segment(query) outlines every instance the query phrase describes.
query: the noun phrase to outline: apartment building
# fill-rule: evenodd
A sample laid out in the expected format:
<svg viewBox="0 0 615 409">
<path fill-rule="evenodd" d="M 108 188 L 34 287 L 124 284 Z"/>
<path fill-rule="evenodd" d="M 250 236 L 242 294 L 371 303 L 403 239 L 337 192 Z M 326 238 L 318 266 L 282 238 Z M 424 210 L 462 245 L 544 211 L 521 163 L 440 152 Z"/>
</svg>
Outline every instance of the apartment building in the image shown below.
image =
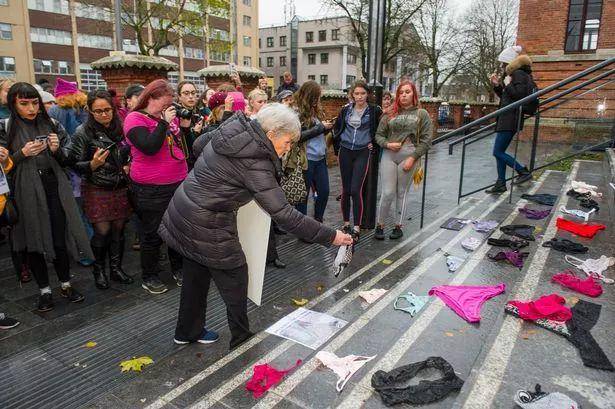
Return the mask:
<svg viewBox="0 0 615 409">
<path fill-rule="evenodd" d="M 278 87 L 285 71 L 291 72 L 299 84 L 312 79 L 318 82 L 326 89 L 344 89 L 357 79 L 363 78 L 360 49 L 348 17 L 335 17 L 312 20 L 302 20 L 295 16 L 288 25 L 259 28 L 259 47 L 260 51 L 259 66 L 274 82 L 274 86 Z M 413 78 L 418 67 L 406 58 L 399 57 L 384 67 L 383 81 L 386 89 L 392 89 L 402 75 L 409 75 Z"/>
<path fill-rule="evenodd" d="M 23 36 L 14 36 L 15 42 L 5 53 L 4 40 L 0 42 L 2 61 L 8 61 L 8 68 L 13 70 L 15 75 L 30 81 L 45 78 L 53 83 L 57 77 L 75 81 L 79 72 L 82 89 L 89 90 L 106 86 L 99 72 L 91 68 L 90 63 L 109 54 L 115 48 L 113 13 L 107 8 L 75 2 L 76 32 L 72 29 L 68 0 L 0 0 L 0 12 L 6 7 L 11 12 L 0 15 L 1 28 L 10 23 L 6 15 L 22 16 Z M 227 10 L 210 10 L 207 21 L 209 33 L 208 59 L 206 57 L 203 36 L 189 34 L 182 38 L 183 53 L 181 57 L 177 43 L 162 49 L 160 55 L 178 63 L 182 57 L 183 77 L 202 85 L 204 81 L 195 73 L 208 64 L 249 63 L 256 60 L 259 51 L 256 46 L 245 45 L 239 36 L 256 38 L 258 34 L 258 0 L 231 0 L 237 13 L 231 13 Z M 139 53 L 133 30 L 123 26 L 123 49 L 128 53 Z M 238 19 L 244 20 L 245 16 L 250 17 L 252 26 L 237 25 L 236 35 L 231 36 L 231 26 Z M 18 54 L 24 50 L 31 49 L 31 54 L 20 67 Z M 169 74 L 171 82 L 178 82 L 179 72 Z M 224 43 L 224 47 L 212 47 L 212 43 Z M 72 47 L 76 40 L 78 47 Z M 14 32 L 19 30 L 11 26 Z M 188 2 L 187 9 L 191 7 Z"/>
<path fill-rule="evenodd" d="M 236 23 L 236 57 L 234 62 L 239 65 L 251 67 L 256 67 L 257 61 L 259 55 L 258 42 L 258 0 L 234 0 L 236 3 L 236 11 L 235 15 Z"/>
<path fill-rule="evenodd" d="M 10 77 L 14 78 L 18 81 L 29 81 L 33 78 L 32 55 L 32 48 L 28 40 L 29 36 L 29 17 L 27 9 L 24 5 L 27 0 L 0 0 L 0 76 Z"/>
</svg>

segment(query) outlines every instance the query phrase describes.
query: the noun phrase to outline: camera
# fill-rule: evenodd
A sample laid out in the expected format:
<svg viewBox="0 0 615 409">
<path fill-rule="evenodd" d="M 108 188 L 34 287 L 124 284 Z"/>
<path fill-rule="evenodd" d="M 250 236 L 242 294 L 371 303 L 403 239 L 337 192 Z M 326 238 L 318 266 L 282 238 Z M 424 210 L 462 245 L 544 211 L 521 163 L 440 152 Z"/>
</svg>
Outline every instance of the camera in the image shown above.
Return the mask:
<svg viewBox="0 0 615 409">
<path fill-rule="evenodd" d="M 181 119 L 192 119 L 193 117 L 193 112 L 190 110 L 183 107 L 179 104 L 173 104 L 176 110 L 177 116 L 177 117 Z"/>
</svg>

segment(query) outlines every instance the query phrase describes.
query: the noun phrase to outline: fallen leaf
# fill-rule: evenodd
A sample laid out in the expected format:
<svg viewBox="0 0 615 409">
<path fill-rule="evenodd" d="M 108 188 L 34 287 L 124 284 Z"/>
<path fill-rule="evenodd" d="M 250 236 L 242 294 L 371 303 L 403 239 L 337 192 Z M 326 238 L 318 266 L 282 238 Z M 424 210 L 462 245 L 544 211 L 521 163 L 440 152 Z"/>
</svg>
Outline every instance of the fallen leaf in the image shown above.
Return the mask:
<svg viewBox="0 0 615 409">
<path fill-rule="evenodd" d="M 453 337 L 454 335 L 454 333 L 452 332 L 445 332 L 445 335 L 449 337 Z"/>
<path fill-rule="evenodd" d="M 342 290 L 346 293 L 348 293 L 350 290 L 346 288 L 345 288 Z"/>
<path fill-rule="evenodd" d="M 316 286 L 316 288 L 318 292 L 322 292 L 324 289 L 325 288 L 323 284 L 320 284 Z"/>
<path fill-rule="evenodd" d="M 273 307 L 275 310 L 282 311 L 283 309 L 284 308 L 274 305 L 273 306 Z"/>
<path fill-rule="evenodd" d="M 145 366 L 151 364 L 154 362 L 151 357 L 145 356 L 141 357 L 123 361 L 119 364 L 122 372 L 131 371 L 129 370 L 141 372 L 144 365 Z"/>
<path fill-rule="evenodd" d="M 526 340 L 530 338 L 530 336 L 538 332 L 535 330 L 525 330 L 527 331 L 523 331 L 521 334 L 522 339 L 526 339 Z"/>
<path fill-rule="evenodd" d="M 571 296 L 569 297 L 565 297 L 567 304 L 575 305 L 579 300 L 579 298 L 575 296 Z"/>
<path fill-rule="evenodd" d="M 92 348 L 96 346 L 97 344 L 97 343 L 93 341 L 90 341 L 85 344 L 86 349 L 87 348 Z"/>
<path fill-rule="evenodd" d="M 145 403 L 147 399 L 145 398 L 141 399 L 140 400 L 141 403 Z"/>
<path fill-rule="evenodd" d="M 543 228 L 539 226 L 536 226 L 534 231 L 535 233 L 539 233 L 543 231 Z"/>
<path fill-rule="evenodd" d="M 307 304 L 308 302 L 308 300 L 304 298 L 297 299 L 291 298 L 291 302 L 292 301 L 294 305 L 299 306 L 303 306 Z"/>
<path fill-rule="evenodd" d="M 393 263 L 393 261 L 389 259 L 383 259 L 382 262 L 382 264 L 387 265 L 389 265 Z"/>
</svg>

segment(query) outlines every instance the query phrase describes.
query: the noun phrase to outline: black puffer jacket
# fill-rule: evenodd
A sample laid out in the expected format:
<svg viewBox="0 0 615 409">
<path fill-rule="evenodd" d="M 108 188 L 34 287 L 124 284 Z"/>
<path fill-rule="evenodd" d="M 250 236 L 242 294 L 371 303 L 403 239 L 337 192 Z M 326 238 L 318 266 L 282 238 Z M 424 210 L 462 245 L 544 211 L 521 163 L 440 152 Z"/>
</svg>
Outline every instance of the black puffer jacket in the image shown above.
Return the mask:
<svg viewBox="0 0 615 409">
<path fill-rule="evenodd" d="M 89 184 L 108 189 L 121 188 L 127 186 L 128 179 L 124 172 L 123 168 L 128 162 L 130 148 L 122 144 L 123 135 L 121 126 L 114 130 L 106 131 L 96 126 L 87 123 L 79 126 L 73 136 L 71 145 L 69 147 L 69 162 L 72 168 L 84 178 Z M 109 155 L 104 164 L 94 171 L 90 168 L 90 163 L 97 148 L 104 149 L 111 146 Z"/>
<path fill-rule="evenodd" d="M 237 113 L 216 130 L 203 135 L 194 143 L 194 151 L 198 158 L 193 169 L 174 195 L 162 220 L 159 233 L 168 245 L 186 257 L 211 268 L 222 269 L 237 268 L 247 262 L 238 239 L 236 218 L 238 209 L 253 199 L 269 214 L 279 227 L 306 240 L 329 246 L 335 237 L 335 231 L 300 213 L 288 203 L 277 181 L 281 174 L 281 164 L 273 146 L 257 122 L 248 120 L 243 113 Z"/>
<path fill-rule="evenodd" d="M 506 67 L 506 74 L 511 78 L 507 86 L 499 85 L 494 87 L 494 91 L 500 98 L 500 108 L 504 107 L 529 95 L 535 85 L 531 74 L 532 70 L 531 68 L 532 62 L 528 55 L 520 55 L 510 62 Z M 498 117 L 496 127 L 496 131 L 516 131 L 518 124 L 518 110 L 514 109 Z M 523 119 L 521 125 L 521 130 L 523 127 Z"/>
</svg>

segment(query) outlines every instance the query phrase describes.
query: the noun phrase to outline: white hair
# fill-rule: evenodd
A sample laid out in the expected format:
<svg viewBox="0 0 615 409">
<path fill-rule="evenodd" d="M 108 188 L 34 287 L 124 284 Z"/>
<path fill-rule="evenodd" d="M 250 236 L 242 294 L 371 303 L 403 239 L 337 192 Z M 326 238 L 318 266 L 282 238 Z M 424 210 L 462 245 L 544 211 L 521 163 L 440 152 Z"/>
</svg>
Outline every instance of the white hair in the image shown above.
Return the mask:
<svg viewBox="0 0 615 409">
<path fill-rule="evenodd" d="M 292 109 L 281 103 L 270 103 L 262 108 L 257 114 L 255 118 L 266 133 L 270 131 L 287 133 L 291 133 L 294 139 L 299 136 L 301 127 L 297 113 Z"/>
</svg>

